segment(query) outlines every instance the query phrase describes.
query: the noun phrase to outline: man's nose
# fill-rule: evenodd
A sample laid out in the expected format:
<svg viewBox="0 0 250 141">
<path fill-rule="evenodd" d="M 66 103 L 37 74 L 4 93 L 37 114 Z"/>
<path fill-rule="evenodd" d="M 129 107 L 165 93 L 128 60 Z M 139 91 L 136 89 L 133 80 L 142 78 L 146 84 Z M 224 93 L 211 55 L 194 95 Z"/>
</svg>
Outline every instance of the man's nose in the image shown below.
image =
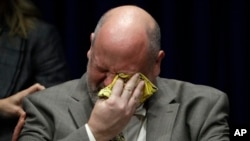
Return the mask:
<svg viewBox="0 0 250 141">
<path fill-rule="evenodd" d="M 111 84 L 111 83 L 113 80 L 115 76 L 115 74 L 109 74 L 111 73 L 107 74 L 105 79 L 104 82 L 105 87 L 110 84 Z"/>
</svg>

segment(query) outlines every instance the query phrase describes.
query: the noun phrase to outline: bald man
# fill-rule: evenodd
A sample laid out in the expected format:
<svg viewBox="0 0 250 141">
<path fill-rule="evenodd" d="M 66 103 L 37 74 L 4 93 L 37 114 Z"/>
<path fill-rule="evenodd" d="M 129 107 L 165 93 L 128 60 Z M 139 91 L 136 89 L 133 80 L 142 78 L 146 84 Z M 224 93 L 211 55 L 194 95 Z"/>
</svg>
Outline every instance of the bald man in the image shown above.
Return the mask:
<svg viewBox="0 0 250 141">
<path fill-rule="evenodd" d="M 121 132 L 126 141 L 205 141 L 209 140 L 224 141 L 229 140 L 229 130 L 227 121 L 228 115 L 228 99 L 224 93 L 211 87 L 191 84 L 191 83 L 168 79 L 159 77 L 161 62 L 165 54 L 160 48 L 160 30 L 158 25 L 154 19 L 144 10 L 135 6 L 122 6 L 110 10 L 104 14 L 98 23 L 94 32 L 90 36 L 91 42 L 91 46 L 87 54 L 88 59 L 87 72 L 78 80 L 74 80 L 48 89 L 40 92 L 25 99 L 23 105 L 28 115 L 19 138 L 20 141 L 28 141 L 30 140 L 43 141 L 104 141 L 115 140 Z M 98 98 L 98 92 L 103 88 L 109 85 L 118 73 L 122 73 L 132 76 L 127 82 L 120 78 L 115 81 L 110 97 L 107 99 L 102 99 Z M 158 89 L 144 104 L 138 101 L 142 97 L 146 82 L 140 78 L 140 74 L 144 74 Z"/>
</svg>

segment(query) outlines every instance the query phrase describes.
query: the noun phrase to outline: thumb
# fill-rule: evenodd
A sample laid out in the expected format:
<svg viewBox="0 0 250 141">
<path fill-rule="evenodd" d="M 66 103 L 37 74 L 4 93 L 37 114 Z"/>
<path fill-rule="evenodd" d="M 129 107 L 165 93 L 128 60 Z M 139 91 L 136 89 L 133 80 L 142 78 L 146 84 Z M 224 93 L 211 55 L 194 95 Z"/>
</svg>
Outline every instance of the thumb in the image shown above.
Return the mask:
<svg viewBox="0 0 250 141">
<path fill-rule="evenodd" d="M 15 127 L 12 137 L 12 141 L 17 141 L 18 138 L 20 134 L 22 129 L 25 122 L 26 114 L 24 111 L 20 116 L 17 124 Z"/>
</svg>

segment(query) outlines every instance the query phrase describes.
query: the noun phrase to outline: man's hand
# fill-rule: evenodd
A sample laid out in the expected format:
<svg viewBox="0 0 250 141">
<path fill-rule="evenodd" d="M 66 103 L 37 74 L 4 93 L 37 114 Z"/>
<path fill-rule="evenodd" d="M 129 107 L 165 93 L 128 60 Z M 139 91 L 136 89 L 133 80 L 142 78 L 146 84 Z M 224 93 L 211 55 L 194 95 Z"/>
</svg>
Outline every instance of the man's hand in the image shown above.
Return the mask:
<svg viewBox="0 0 250 141">
<path fill-rule="evenodd" d="M 24 97 L 33 93 L 37 91 L 39 91 L 45 89 L 45 87 L 37 83 L 28 88 L 17 93 L 11 96 L 4 99 L 0 99 L 0 110 L 1 116 L 6 118 L 17 117 L 23 115 L 25 113 L 23 109 L 22 108 L 22 101 Z"/>
<path fill-rule="evenodd" d="M 139 101 L 143 93 L 144 83 L 144 81 L 139 81 L 139 74 L 135 74 L 126 84 L 120 79 L 117 80 L 112 90 L 112 93 L 108 100 L 101 100 L 101 99 L 97 101 L 89 119 L 88 124 L 96 140 L 98 141 L 102 140 L 103 141 L 111 139 L 115 136 L 120 133 L 130 120 L 139 104 Z"/>
</svg>

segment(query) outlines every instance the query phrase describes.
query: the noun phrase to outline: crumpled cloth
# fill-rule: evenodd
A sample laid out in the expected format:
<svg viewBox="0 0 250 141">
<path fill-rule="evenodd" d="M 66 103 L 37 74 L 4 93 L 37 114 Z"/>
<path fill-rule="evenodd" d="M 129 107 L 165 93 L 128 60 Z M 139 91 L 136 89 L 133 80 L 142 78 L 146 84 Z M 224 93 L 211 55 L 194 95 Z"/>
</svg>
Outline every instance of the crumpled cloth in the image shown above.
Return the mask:
<svg viewBox="0 0 250 141">
<path fill-rule="evenodd" d="M 113 80 L 109 85 L 102 89 L 98 92 L 98 96 L 99 98 L 103 98 L 106 99 L 110 97 L 112 90 L 113 87 L 115 83 L 118 78 L 122 79 L 124 82 L 125 83 L 133 76 L 131 75 L 126 74 L 122 73 L 118 73 L 120 74 L 117 74 Z M 140 73 L 140 80 L 143 80 L 145 84 L 144 86 L 143 95 L 140 100 L 140 103 L 143 103 L 159 89 L 147 78 L 147 77 Z"/>
</svg>

